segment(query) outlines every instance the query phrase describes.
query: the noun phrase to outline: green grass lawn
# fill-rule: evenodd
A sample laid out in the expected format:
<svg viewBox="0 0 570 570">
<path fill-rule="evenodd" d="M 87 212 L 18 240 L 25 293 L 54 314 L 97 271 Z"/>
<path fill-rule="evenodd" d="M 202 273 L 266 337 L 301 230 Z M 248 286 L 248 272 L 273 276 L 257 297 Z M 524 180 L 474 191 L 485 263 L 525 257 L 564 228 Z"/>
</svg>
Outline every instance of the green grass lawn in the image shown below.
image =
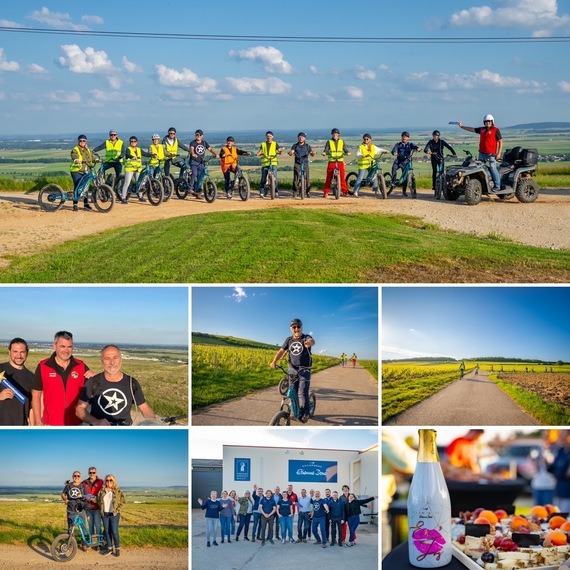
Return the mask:
<svg viewBox="0 0 570 570">
<path fill-rule="evenodd" d="M 281 208 L 261 211 L 211 213 L 145 223 L 71 241 L 30 257 L 12 257 L 10 266 L 1 272 L 0 282 L 172 283 L 226 283 L 319 282 L 323 283 L 388 282 L 568 282 L 570 275 L 570 251 L 556 251 L 514 244 L 504 240 L 472 237 L 441 229 L 414 217 Z"/>
</svg>

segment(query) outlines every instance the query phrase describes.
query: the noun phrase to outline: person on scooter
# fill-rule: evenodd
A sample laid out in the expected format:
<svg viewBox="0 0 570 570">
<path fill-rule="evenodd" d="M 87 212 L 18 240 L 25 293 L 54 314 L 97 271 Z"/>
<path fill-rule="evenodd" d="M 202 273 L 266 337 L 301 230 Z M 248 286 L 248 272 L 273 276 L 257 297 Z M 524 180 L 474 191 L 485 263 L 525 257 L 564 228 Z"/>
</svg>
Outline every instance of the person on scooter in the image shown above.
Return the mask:
<svg viewBox="0 0 570 570">
<path fill-rule="evenodd" d="M 405 131 L 401 135 L 401 141 L 395 144 L 392 150 L 392 153 L 396 158 L 393 164 L 391 173 L 392 177 L 391 189 L 395 188 L 397 180 L 397 171 L 401 168 L 403 172 L 405 167 L 410 160 L 413 151 L 421 151 L 420 147 L 412 143 L 409 139 L 409 132 Z M 406 189 L 404 184 L 403 191 L 403 195 L 406 196 Z"/>
<path fill-rule="evenodd" d="M 483 120 L 485 126 L 476 128 L 464 126 L 462 122 L 458 122 L 458 126 L 464 130 L 476 133 L 480 135 L 479 152 L 478 159 L 484 161 L 488 161 L 495 189 L 500 189 L 500 178 L 497 166 L 497 161 L 501 159 L 503 144 L 502 136 L 499 128 L 494 125 L 494 117 L 490 114 L 486 114 Z"/>
<path fill-rule="evenodd" d="M 423 152 L 426 153 L 431 157 L 432 173 L 432 190 L 435 191 L 438 166 L 443 159 L 444 153 L 444 148 L 447 148 L 455 157 L 456 153 L 450 144 L 441 138 L 440 131 L 434 130 L 432 134 L 432 138 L 426 145 Z"/>
<path fill-rule="evenodd" d="M 281 359 L 287 353 L 289 353 L 289 368 L 290 372 L 298 372 L 300 367 L 310 367 L 312 363 L 311 347 L 315 345 L 315 340 L 309 335 L 303 333 L 302 330 L 303 325 L 301 319 L 295 318 L 290 321 L 290 327 L 292 332 L 292 336 L 287 337 L 270 364 L 270 368 L 275 368 L 277 361 Z M 301 407 L 302 412 L 301 421 L 305 423 L 309 420 L 309 391 L 311 375 L 310 370 L 302 370 L 300 374 L 301 379 L 297 388 L 297 394 L 302 393 L 303 397 Z"/>
</svg>

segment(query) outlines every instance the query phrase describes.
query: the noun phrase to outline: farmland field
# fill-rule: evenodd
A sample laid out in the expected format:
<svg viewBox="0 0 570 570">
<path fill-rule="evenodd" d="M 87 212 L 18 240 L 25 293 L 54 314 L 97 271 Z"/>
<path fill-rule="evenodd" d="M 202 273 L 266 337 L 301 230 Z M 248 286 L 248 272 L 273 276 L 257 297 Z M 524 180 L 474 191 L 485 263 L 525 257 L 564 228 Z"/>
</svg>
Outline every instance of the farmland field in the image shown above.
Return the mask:
<svg viewBox="0 0 570 570">
<path fill-rule="evenodd" d="M 400 361 L 398 362 L 384 363 L 382 367 L 382 420 L 386 421 L 437 392 L 459 378 L 459 362 L 445 362 L 437 363 L 426 361 Z M 550 381 L 558 387 L 552 391 L 557 391 L 561 381 L 569 387 L 570 375 L 570 366 L 566 365 L 562 366 L 550 365 L 527 362 L 487 362 L 465 361 L 466 373 L 474 369 L 477 363 L 480 369 L 491 373 L 495 372 L 499 377 L 503 378 L 501 371 L 508 372 L 522 372 L 535 370 L 535 374 L 530 375 L 537 381 L 536 385 L 546 386 Z M 541 398 L 546 395 L 546 391 L 540 394 Z"/>
<path fill-rule="evenodd" d="M 282 371 L 269 369 L 269 364 L 278 349 L 258 349 L 242 347 L 232 347 L 213 345 L 192 344 L 192 408 L 194 409 L 233 398 L 245 395 L 259 389 L 277 385 L 283 375 Z M 313 355 L 313 373 L 322 370 L 339 363 L 339 359 L 335 357 Z M 286 365 L 284 360 L 281 365 Z"/>
</svg>

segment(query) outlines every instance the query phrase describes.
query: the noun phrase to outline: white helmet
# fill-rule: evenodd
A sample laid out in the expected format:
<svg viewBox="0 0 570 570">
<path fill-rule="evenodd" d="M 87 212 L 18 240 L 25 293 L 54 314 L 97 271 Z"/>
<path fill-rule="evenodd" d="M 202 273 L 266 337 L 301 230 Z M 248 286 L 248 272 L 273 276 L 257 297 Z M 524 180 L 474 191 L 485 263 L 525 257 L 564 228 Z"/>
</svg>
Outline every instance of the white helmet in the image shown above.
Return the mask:
<svg viewBox="0 0 570 570">
<path fill-rule="evenodd" d="M 494 119 L 493 115 L 489 114 L 488 114 L 484 116 L 483 122 L 488 121 L 492 121 L 494 124 Z"/>
</svg>

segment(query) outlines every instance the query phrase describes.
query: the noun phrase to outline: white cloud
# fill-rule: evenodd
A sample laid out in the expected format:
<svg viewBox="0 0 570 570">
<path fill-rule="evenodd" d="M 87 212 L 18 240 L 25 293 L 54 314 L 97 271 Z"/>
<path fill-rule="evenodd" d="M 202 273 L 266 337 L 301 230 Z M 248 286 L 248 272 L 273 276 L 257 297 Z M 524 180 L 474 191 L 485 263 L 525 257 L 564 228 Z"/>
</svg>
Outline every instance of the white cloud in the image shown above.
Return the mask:
<svg viewBox="0 0 570 570">
<path fill-rule="evenodd" d="M 213 79 L 205 77 L 200 77 L 191 70 L 184 68 L 180 71 L 159 64 L 155 66 L 155 70 L 159 83 L 164 86 L 173 87 L 192 87 L 198 93 L 215 93 L 218 89 L 217 82 Z"/>
<path fill-rule="evenodd" d="M 3 48 L 0 48 L 0 72 L 11 72 L 20 70 L 20 65 L 15 61 L 8 61 L 5 56 Z"/>
<path fill-rule="evenodd" d="M 291 84 L 287 83 L 276 77 L 271 77 L 264 79 L 249 78 L 245 77 L 241 78 L 227 77 L 226 80 L 230 84 L 231 88 L 239 93 L 246 94 L 281 94 L 289 92 L 291 89 Z"/>
<path fill-rule="evenodd" d="M 73 23 L 69 14 L 60 12 L 52 12 L 46 7 L 44 7 L 40 10 L 34 11 L 29 18 L 32 20 L 53 28 L 68 29 L 78 31 L 82 31 L 89 30 L 87 26 Z"/>
<path fill-rule="evenodd" d="M 320 72 L 316 66 L 311 65 L 310 67 L 309 65 L 309 72 L 314 75 L 321 75 L 323 74 L 321 71 Z"/>
<path fill-rule="evenodd" d="M 248 60 L 261 63 L 265 71 L 272 73 L 290 74 L 293 70 L 292 66 L 285 60 L 282 52 L 276 48 L 269 46 L 257 46 L 249 49 L 237 51 L 233 50 L 229 52 L 229 57 L 233 59 L 244 60 Z"/>
<path fill-rule="evenodd" d="M 93 15 L 82 15 L 81 20 L 87 24 L 99 25 L 103 25 L 104 24 L 104 20 L 102 17 Z"/>
<path fill-rule="evenodd" d="M 535 37 L 549 36 L 556 30 L 562 28 L 567 29 L 570 24 L 570 14 L 558 14 L 558 0 L 495 0 L 496 8 L 487 5 L 461 10 L 451 15 L 449 22 L 452 26 L 461 27 L 476 27 L 480 26 L 502 28 L 506 27 L 531 29 Z"/>
<path fill-rule="evenodd" d="M 558 83 L 558 85 L 562 91 L 566 93 L 570 93 L 570 82 L 564 81 L 562 81 Z"/>
<path fill-rule="evenodd" d="M 141 73 L 143 70 L 143 68 L 132 62 L 128 60 L 127 56 L 123 56 L 122 61 L 122 65 L 125 70 L 131 73 Z"/>
<path fill-rule="evenodd" d="M 248 297 L 248 296 L 243 287 L 234 287 L 234 291 L 231 296 L 234 300 L 238 303 L 242 301 Z"/>
<path fill-rule="evenodd" d="M 345 90 L 347 94 L 349 99 L 354 100 L 359 100 L 363 99 L 364 95 L 364 94 L 363 90 L 354 86 L 347 86 L 347 87 L 343 89 Z"/>
<path fill-rule="evenodd" d="M 376 79 L 376 73 L 372 70 L 368 70 L 366 69 L 362 66 L 357 66 L 355 69 L 355 76 L 360 79 L 365 80 L 372 80 Z"/>
<path fill-rule="evenodd" d="M 57 90 L 52 92 L 46 93 L 44 97 L 47 101 L 58 103 L 69 104 L 73 104 L 81 102 L 81 97 L 78 92 L 62 90 Z"/>
<path fill-rule="evenodd" d="M 38 64 L 32 63 L 27 65 L 27 72 L 33 75 L 44 75 L 48 73 L 46 69 Z"/>
<path fill-rule="evenodd" d="M 115 102 L 119 103 L 124 102 L 131 102 L 138 101 L 142 98 L 138 94 L 127 91 L 113 91 L 94 89 L 90 91 L 91 99 L 95 101 L 104 103 L 107 102 Z"/>
<path fill-rule="evenodd" d="M 58 58 L 57 62 L 63 67 L 69 69 L 72 73 L 89 74 L 103 74 L 116 73 L 116 69 L 107 55 L 105 51 L 95 51 L 92 47 L 88 47 L 83 50 L 75 43 L 70 45 L 61 45 L 60 50 L 64 55 Z"/>
<path fill-rule="evenodd" d="M 11 21 L 3 19 L 0 19 L 0 26 L 4 27 L 19 28 L 23 27 L 21 24 Z"/>
</svg>

